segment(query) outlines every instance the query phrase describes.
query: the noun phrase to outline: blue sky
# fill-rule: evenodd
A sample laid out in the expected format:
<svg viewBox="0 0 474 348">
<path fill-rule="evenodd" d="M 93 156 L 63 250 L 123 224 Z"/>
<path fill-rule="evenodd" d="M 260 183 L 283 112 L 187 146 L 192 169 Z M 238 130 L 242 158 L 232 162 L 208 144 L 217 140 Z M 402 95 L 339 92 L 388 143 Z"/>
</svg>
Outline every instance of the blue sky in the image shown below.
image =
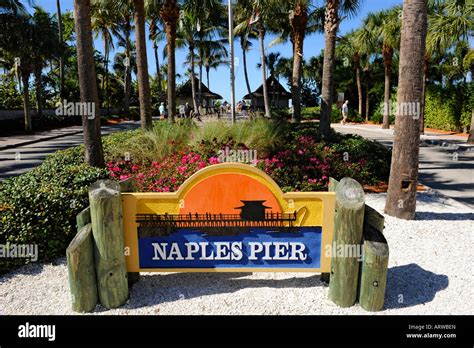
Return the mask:
<svg viewBox="0 0 474 348">
<path fill-rule="evenodd" d="M 361 8 L 357 16 L 353 18 L 344 20 L 341 25 L 340 34 L 343 34 L 354 29 L 358 28 L 365 17 L 370 12 L 374 12 L 392 7 L 396 5 L 402 4 L 403 0 L 362 0 Z M 220 94 L 226 99 L 230 100 L 230 80 L 228 67 L 221 67 L 217 70 L 211 71 L 210 78 L 211 90 Z M 256 41 L 248 55 L 248 65 L 250 84 L 253 90 L 260 86 L 262 82 L 261 73 L 257 66 L 260 61 L 260 52 L 258 43 Z M 306 59 L 319 54 L 324 47 L 324 36 L 321 34 L 316 34 L 308 37 L 305 41 L 305 46 L 304 55 Z M 237 101 L 247 93 L 242 64 L 236 68 L 236 95 Z M 283 57 L 291 57 L 292 53 L 291 43 L 280 45 L 270 48 L 266 53 L 275 52 L 280 52 Z M 42 7 L 49 12 L 56 13 L 56 1 L 48 0 L 35 0 L 34 3 Z M 187 51 L 184 49 L 177 52 L 176 61 L 178 73 L 184 74 L 185 69 L 183 65 Z M 154 75 L 156 71 L 151 41 L 148 41 L 148 50 L 149 72 Z M 61 0 L 62 10 L 64 12 L 73 9 L 73 0 Z M 242 53 L 237 42 L 235 46 L 236 56 L 242 63 Z M 104 47 L 100 38 L 95 41 L 95 48 L 102 52 Z M 163 41 L 160 45 L 160 55 L 166 43 Z M 272 36 L 267 36 L 266 45 L 272 40 Z M 321 4 L 323 0 L 316 1 Z M 205 84 L 207 80 L 203 77 Z"/>
</svg>

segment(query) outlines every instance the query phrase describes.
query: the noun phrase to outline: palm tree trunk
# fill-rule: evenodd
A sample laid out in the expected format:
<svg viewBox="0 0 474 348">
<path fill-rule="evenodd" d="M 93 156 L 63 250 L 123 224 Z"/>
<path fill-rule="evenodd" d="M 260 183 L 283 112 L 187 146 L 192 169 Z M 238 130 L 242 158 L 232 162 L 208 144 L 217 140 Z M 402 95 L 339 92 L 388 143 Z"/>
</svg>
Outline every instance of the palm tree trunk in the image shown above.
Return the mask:
<svg viewBox="0 0 474 348">
<path fill-rule="evenodd" d="M 175 122 L 176 106 L 176 59 L 175 55 L 176 41 L 176 27 L 179 17 L 179 8 L 177 5 L 176 0 L 165 0 L 160 13 L 162 19 L 165 25 L 166 36 L 167 38 L 168 62 L 168 77 L 167 82 L 168 86 L 167 90 L 168 96 L 168 113 L 170 122 Z"/>
<path fill-rule="evenodd" d="M 32 132 L 32 122 L 30 105 L 29 96 L 29 81 L 30 73 L 25 71 L 22 71 L 21 77 L 22 75 L 23 89 L 23 97 L 24 115 L 25 132 L 30 133 Z"/>
<path fill-rule="evenodd" d="M 336 38 L 339 22 L 338 14 L 339 6 L 339 0 L 327 0 L 325 18 L 325 45 L 323 71 L 322 86 L 321 116 L 320 125 L 320 132 L 323 137 L 327 137 L 330 133 L 331 115 L 333 99 L 333 93 L 335 61 L 335 54 Z"/>
<path fill-rule="evenodd" d="M 206 68 L 207 84 L 208 89 L 210 90 L 210 68 L 208 65 Z"/>
<path fill-rule="evenodd" d="M 420 122 L 420 134 L 424 134 L 425 130 L 425 115 L 426 95 L 427 83 L 429 67 L 429 60 L 425 57 L 424 63 L 423 66 L 423 71 L 422 92 L 422 98 Z"/>
<path fill-rule="evenodd" d="M 294 10 L 290 19 L 291 23 L 293 40 L 293 63 L 292 86 L 292 97 L 293 109 L 292 122 L 301 122 L 301 85 L 304 42 L 308 20 L 307 7 L 298 2 Z"/>
<path fill-rule="evenodd" d="M 61 48 L 60 52 L 59 63 L 60 85 L 60 97 L 62 101 L 65 97 L 64 92 L 64 84 L 65 78 L 64 73 L 65 69 L 64 64 L 64 56 L 62 48 Z M 59 42 L 61 46 L 62 46 L 64 42 L 63 31 L 62 12 L 61 9 L 60 0 L 57 0 L 57 12 L 58 20 L 59 38 Z"/>
<path fill-rule="evenodd" d="M 162 78 L 160 68 L 160 63 L 158 51 L 158 46 L 156 41 L 155 40 L 153 44 L 155 60 L 157 73 L 158 87 L 159 99 L 161 103 L 162 93 L 163 93 L 162 86 Z"/>
<path fill-rule="evenodd" d="M 203 66 L 201 62 L 199 64 L 199 81 L 198 92 L 198 96 L 199 106 L 202 106 L 202 82 L 203 70 Z"/>
<path fill-rule="evenodd" d="M 125 68 L 125 73 L 124 96 L 124 113 L 126 117 L 130 117 L 130 100 L 132 85 L 132 68 L 131 64 L 132 56 L 131 58 L 132 53 L 129 41 L 130 37 L 130 31 L 127 30 L 126 35 L 126 46 L 125 53 L 126 59 L 128 63 Z"/>
<path fill-rule="evenodd" d="M 474 106 L 472 110 L 471 123 L 469 135 L 467 142 L 469 144 L 474 144 Z M 471 65 L 471 81 L 474 81 L 474 65 Z"/>
<path fill-rule="evenodd" d="M 256 105 L 254 98 L 254 96 L 252 92 L 249 80 L 247 64 L 247 58 L 246 49 L 244 41 L 241 41 L 241 45 L 243 54 L 243 58 L 244 72 L 247 90 L 248 90 L 248 93 L 251 99 L 251 105 L 254 106 Z"/>
<path fill-rule="evenodd" d="M 110 116 L 110 84 L 109 69 L 110 53 L 109 46 L 109 42 L 107 42 L 107 46 L 105 52 L 105 62 L 106 68 L 105 66 L 106 82 L 106 94 L 105 99 L 107 102 L 107 115 Z"/>
<path fill-rule="evenodd" d="M 365 72 L 365 99 L 366 103 L 365 108 L 365 116 L 366 122 L 368 122 L 370 117 L 370 103 L 369 92 L 370 88 L 369 84 L 370 78 L 370 71 L 368 66 L 366 66 L 364 70 Z"/>
<path fill-rule="evenodd" d="M 104 38 L 104 77 L 103 75 L 101 90 L 102 88 L 103 96 L 101 106 L 102 107 L 104 107 L 107 98 L 106 87 L 106 83 L 108 71 L 108 64 L 107 60 L 108 50 L 108 40 L 105 36 Z"/>
<path fill-rule="evenodd" d="M 189 52 L 191 59 L 191 76 L 192 98 L 194 110 L 197 116 L 200 114 L 198 105 L 196 89 L 195 67 L 195 62 L 194 47 L 192 43 L 188 43 L 189 47 Z"/>
<path fill-rule="evenodd" d="M 390 105 L 391 105 L 390 101 L 391 95 L 391 81 L 392 67 L 393 49 L 385 45 L 383 49 L 384 60 L 385 76 L 384 99 L 384 106 L 383 124 L 382 129 L 390 129 L 390 117 L 391 109 Z"/>
<path fill-rule="evenodd" d="M 43 110 L 42 89 L 42 68 L 39 64 L 35 69 L 34 71 L 35 77 L 35 92 L 36 96 L 37 112 L 37 118 L 40 119 L 43 117 Z"/>
<path fill-rule="evenodd" d="M 134 0 L 134 15 L 136 39 L 137 63 L 137 72 L 139 92 L 140 116 L 142 129 L 145 130 L 152 128 L 152 118 L 151 103 L 150 86 L 148 70 L 147 50 L 146 45 L 145 12 L 144 7 L 144 0 Z"/>
<path fill-rule="evenodd" d="M 74 17 L 75 23 L 78 69 L 79 83 L 81 98 L 81 102 L 91 104 L 96 117 L 89 117 L 85 114 L 82 115 L 82 120 L 84 133 L 85 155 L 86 163 L 92 166 L 99 167 L 104 167 L 103 146 L 102 148 L 101 133 L 100 114 L 95 66 L 90 13 L 90 0 L 74 0 Z"/>
<path fill-rule="evenodd" d="M 260 21 L 259 24 L 259 36 L 260 40 L 261 58 L 263 86 L 264 101 L 265 111 L 265 115 L 268 119 L 269 118 L 271 117 L 271 113 L 269 97 L 268 92 L 267 79 L 265 59 L 265 45 L 264 47 L 265 30 L 263 25 Z"/>
<path fill-rule="evenodd" d="M 413 109 L 402 115 L 399 109 L 396 119 L 392 163 L 385 212 L 390 215 L 398 218 L 411 220 L 415 218 L 419 164 L 420 124 L 420 115 L 416 115 L 415 108 L 403 108 L 404 110 Z M 427 5 L 426 0 L 404 0 L 400 55 L 399 86 L 397 100 L 397 105 L 422 105 L 422 78 L 423 72 L 420 68 L 423 64 L 425 52 L 425 45 L 427 26 Z"/>
<path fill-rule="evenodd" d="M 363 89 L 362 85 L 361 76 L 360 62 L 358 61 L 357 61 L 355 69 L 358 95 L 358 111 L 360 116 L 362 117 L 363 115 Z"/>
</svg>

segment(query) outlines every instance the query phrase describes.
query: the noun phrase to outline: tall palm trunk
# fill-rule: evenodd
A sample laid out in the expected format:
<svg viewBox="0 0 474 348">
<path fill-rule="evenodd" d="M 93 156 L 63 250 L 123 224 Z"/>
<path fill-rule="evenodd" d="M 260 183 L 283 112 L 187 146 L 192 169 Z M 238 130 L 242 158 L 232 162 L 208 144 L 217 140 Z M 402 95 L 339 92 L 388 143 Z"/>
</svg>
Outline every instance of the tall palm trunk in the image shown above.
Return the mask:
<svg viewBox="0 0 474 348">
<path fill-rule="evenodd" d="M 23 98 L 24 114 L 24 118 L 25 130 L 27 133 L 31 133 L 33 129 L 32 124 L 31 111 L 30 107 L 29 94 L 29 82 L 30 72 L 28 71 L 21 71 L 21 76 L 23 84 Z"/>
<path fill-rule="evenodd" d="M 109 67 L 110 55 L 109 42 L 107 38 L 107 42 L 105 50 L 105 68 L 106 80 L 105 78 L 106 86 L 106 94 L 105 99 L 107 103 L 107 115 L 110 116 L 110 84 Z"/>
<path fill-rule="evenodd" d="M 191 60 L 191 76 L 192 98 L 193 103 L 194 111 L 198 116 L 199 114 L 199 110 L 197 98 L 196 87 L 195 66 L 195 61 L 194 48 L 193 43 L 189 42 L 188 44 L 189 48 L 189 52 Z"/>
<path fill-rule="evenodd" d="M 35 90 L 36 98 L 37 112 L 37 116 L 40 120 L 43 116 L 43 110 L 42 89 L 42 68 L 40 64 L 38 64 L 35 68 L 34 72 L 35 78 Z"/>
<path fill-rule="evenodd" d="M 413 110 L 404 114 L 400 114 L 400 109 L 416 109 L 416 108 L 399 108 L 396 119 L 392 163 L 385 212 L 389 215 L 403 219 L 414 219 L 416 210 L 416 199 L 419 167 L 420 119 Z M 404 0 L 400 55 L 399 86 L 397 100 L 398 105 L 412 104 L 421 105 L 422 101 L 422 78 L 423 72 L 420 68 L 423 64 L 425 52 L 425 45 L 427 26 L 427 5 L 426 0 Z"/>
<path fill-rule="evenodd" d="M 98 96 L 93 44 L 90 13 L 90 0 L 74 0 L 74 18 L 75 22 L 78 69 L 79 83 L 81 98 L 81 102 L 91 104 L 96 116 L 93 118 L 85 114 L 81 115 L 84 133 L 85 153 L 85 160 L 90 166 L 101 167 L 105 166 L 101 136 L 100 113 Z"/>
<path fill-rule="evenodd" d="M 320 131 L 323 137 L 327 137 L 330 133 L 331 115 L 333 99 L 333 95 L 335 60 L 336 34 L 337 34 L 339 22 L 338 14 L 339 6 L 339 0 L 327 0 L 325 15 L 325 45 L 323 69 L 322 88 Z"/>
<path fill-rule="evenodd" d="M 148 66 L 146 42 L 145 15 L 144 4 L 144 0 L 134 0 L 134 16 L 136 39 L 137 63 L 137 72 L 139 92 L 140 116 L 142 129 L 144 130 L 152 128 L 152 120 L 151 101 L 150 86 L 148 70 Z"/>
<path fill-rule="evenodd" d="M 361 77 L 360 58 L 357 54 L 354 59 L 355 71 L 357 87 L 358 97 L 358 111 L 360 116 L 362 117 L 363 115 L 363 90 Z"/>
<path fill-rule="evenodd" d="M 422 100 L 421 109 L 420 130 L 420 134 L 424 134 L 425 130 L 425 114 L 426 96 L 427 82 L 429 70 L 429 58 L 425 56 L 423 67 L 423 71 L 422 92 Z"/>
<path fill-rule="evenodd" d="M 64 64 L 64 54 L 62 48 L 63 42 L 64 44 L 63 29 L 62 14 L 60 0 L 57 0 L 57 12 L 58 20 L 59 38 L 59 42 L 61 46 L 61 48 L 59 60 L 59 64 L 60 86 L 60 96 L 62 101 L 65 97 L 64 92 L 64 84 L 65 78 L 64 73 L 65 69 Z"/>
<path fill-rule="evenodd" d="M 290 18 L 290 21 L 292 29 L 293 53 L 293 62 L 292 85 L 292 97 L 293 109 L 292 122 L 300 122 L 301 118 L 301 90 L 302 70 L 304 42 L 308 19 L 307 8 L 298 2 Z"/>
<path fill-rule="evenodd" d="M 167 90 L 168 96 L 168 110 L 170 123 L 175 121 L 176 107 L 176 59 L 175 55 L 176 41 L 176 27 L 179 17 L 179 8 L 177 5 L 176 0 L 165 0 L 160 13 L 162 19 L 165 25 L 165 30 L 167 39 L 168 67 L 168 77 L 167 82 L 168 86 Z"/>
<path fill-rule="evenodd" d="M 391 105 L 390 101 L 391 95 L 391 80 L 392 68 L 393 52 L 393 48 L 387 45 L 384 45 L 383 49 L 384 67 L 385 73 L 384 102 L 384 106 L 383 124 L 382 129 L 390 129 L 390 117 L 391 109 L 390 105 Z"/>
<path fill-rule="evenodd" d="M 265 35 L 265 29 L 262 23 L 260 22 L 259 21 L 258 27 L 260 43 L 261 55 L 261 63 L 262 67 L 261 67 L 263 83 L 264 104 L 265 110 L 265 116 L 270 119 L 271 115 L 270 102 L 268 93 L 267 78 L 265 59 L 266 56 L 265 51 L 264 41 Z"/>
<path fill-rule="evenodd" d="M 131 28 L 126 28 L 125 33 L 126 44 L 125 45 L 125 56 L 128 63 L 125 67 L 125 72 L 124 95 L 124 113 L 126 117 L 130 117 L 130 99 L 132 91 L 132 62 L 131 64 L 132 56 L 132 49 L 130 43 L 130 34 Z"/>
<path fill-rule="evenodd" d="M 249 80 L 247 64 L 246 44 L 246 38 L 243 38 L 241 42 L 242 51 L 243 57 L 244 73 L 246 84 L 246 88 L 247 86 L 248 93 L 251 99 L 251 104 L 252 106 L 256 106 L 253 93 L 252 92 Z"/>
<path fill-rule="evenodd" d="M 198 100 L 199 106 L 202 106 L 202 89 L 203 65 L 201 61 L 199 63 L 199 78 L 198 95 Z M 202 58 L 201 59 L 202 61 Z"/>
<path fill-rule="evenodd" d="M 471 123 L 469 135 L 467 142 L 469 144 L 474 144 L 474 106 L 473 106 L 471 119 Z M 474 81 L 474 64 L 472 65 L 471 66 L 471 81 Z"/>
<path fill-rule="evenodd" d="M 104 75 L 102 81 L 102 86 L 101 88 L 104 94 L 102 102 L 102 106 L 103 108 L 105 104 L 107 99 L 107 85 L 108 65 L 108 50 L 109 52 L 108 45 L 109 43 L 107 38 L 104 35 Z"/>
<path fill-rule="evenodd" d="M 207 82 L 207 86 L 210 91 L 210 67 L 208 66 L 206 66 L 206 70 Z"/>
<path fill-rule="evenodd" d="M 365 69 L 364 67 L 365 83 L 365 99 L 366 103 L 365 108 L 365 116 L 366 122 L 368 122 L 370 117 L 370 103 L 369 92 L 370 88 L 369 84 L 370 78 L 370 69 L 368 65 L 366 65 Z"/>
<path fill-rule="evenodd" d="M 163 92 L 162 87 L 162 78 L 160 68 L 160 63 L 158 51 L 158 46 L 156 40 L 153 42 L 153 46 L 155 59 L 157 74 L 158 86 L 159 100 L 161 101 L 162 96 Z"/>
</svg>

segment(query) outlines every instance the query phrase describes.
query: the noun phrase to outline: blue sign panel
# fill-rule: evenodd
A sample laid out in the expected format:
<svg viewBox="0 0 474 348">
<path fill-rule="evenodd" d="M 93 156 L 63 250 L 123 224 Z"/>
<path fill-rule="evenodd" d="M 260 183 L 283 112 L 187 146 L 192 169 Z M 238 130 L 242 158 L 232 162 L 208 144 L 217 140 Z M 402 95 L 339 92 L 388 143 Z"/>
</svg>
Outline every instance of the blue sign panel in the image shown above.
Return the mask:
<svg viewBox="0 0 474 348">
<path fill-rule="evenodd" d="M 165 269 L 198 268 L 208 269 L 219 268 L 256 268 L 307 269 L 320 268 L 322 232 L 321 227 L 295 227 L 276 231 L 270 228 L 251 228 L 248 232 L 221 236 L 211 235 L 201 230 L 188 228 L 178 228 L 174 230 L 168 236 L 143 236 L 139 238 L 139 261 L 141 269 Z"/>
</svg>

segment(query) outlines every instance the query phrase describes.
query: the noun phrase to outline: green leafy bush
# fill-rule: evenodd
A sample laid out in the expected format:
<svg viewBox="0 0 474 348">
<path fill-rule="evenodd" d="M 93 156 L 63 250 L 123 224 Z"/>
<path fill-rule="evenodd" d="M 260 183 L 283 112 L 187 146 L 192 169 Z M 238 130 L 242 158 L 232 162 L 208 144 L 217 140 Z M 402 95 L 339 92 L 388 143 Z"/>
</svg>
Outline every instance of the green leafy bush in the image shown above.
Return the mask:
<svg viewBox="0 0 474 348">
<path fill-rule="evenodd" d="M 58 152 L 47 159 L 43 165 L 21 176 L 7 180 L 0 185 L 0 244 L 4 245 L 8 243 L 20 245 L 25 244 L 29 245 L 34 244 L 39 246 L 39 260 L 50 260 L 63 255 L 66 248 L 76 233 L 75 226 L 75 216 L 88 205 L 88 188 L 91 183 L 105 177 L 105 170 L 93 168 L 83 164 L 83 149 L 79 147 Z M 26 261 L 19 259 L 0 263 L 0 274 L 14 267 L 20 265 Z"/>
</svg>

